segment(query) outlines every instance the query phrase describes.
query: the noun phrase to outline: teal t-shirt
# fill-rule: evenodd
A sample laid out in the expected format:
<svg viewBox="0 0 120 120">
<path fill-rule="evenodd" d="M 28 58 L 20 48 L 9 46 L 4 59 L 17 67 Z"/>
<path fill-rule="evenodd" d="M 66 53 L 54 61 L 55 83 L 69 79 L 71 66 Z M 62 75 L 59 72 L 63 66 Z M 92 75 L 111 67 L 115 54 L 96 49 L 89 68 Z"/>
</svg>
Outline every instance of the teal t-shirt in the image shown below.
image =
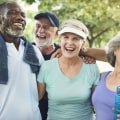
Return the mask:
<svg viewBox="0 0 120 120">
<path fill-rule="evenodd" d="M 61 71 L 59 67 L 58 59 L 56 58 L 54 58 L 54 59 L 46 61 L 42 64 L 40 71 L 38 75 L 38 82 L 42 83 L 46 85 L 46 89 L 48 93 L 48 116 L 47 120 L 92 120 L 92 115 L 91 96 L 91 90 L 92 86 L 97 84 L 99 80 L 100 75 L 99 70 L 96 64 L 87 64 L 83 62 L 82 68 L 81 69 L 79 73 L 74 78 L 70 79 L 65 76 Z"/>
</svg>

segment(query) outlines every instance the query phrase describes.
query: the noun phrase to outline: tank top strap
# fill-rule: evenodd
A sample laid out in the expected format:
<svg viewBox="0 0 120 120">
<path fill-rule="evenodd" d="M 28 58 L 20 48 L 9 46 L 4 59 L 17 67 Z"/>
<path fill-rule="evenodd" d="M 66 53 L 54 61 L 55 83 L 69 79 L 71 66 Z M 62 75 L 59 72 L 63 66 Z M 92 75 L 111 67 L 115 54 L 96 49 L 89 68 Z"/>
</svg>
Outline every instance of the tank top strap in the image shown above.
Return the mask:
<svg viewBox="0 0 120 120">
<path fill-rule="evenodd" d="M 108 72 L 104 72 L 101 78 L 101 81 L 105 81 L 107 76 L 113 71 L 106 71 Z"/>
</svg>

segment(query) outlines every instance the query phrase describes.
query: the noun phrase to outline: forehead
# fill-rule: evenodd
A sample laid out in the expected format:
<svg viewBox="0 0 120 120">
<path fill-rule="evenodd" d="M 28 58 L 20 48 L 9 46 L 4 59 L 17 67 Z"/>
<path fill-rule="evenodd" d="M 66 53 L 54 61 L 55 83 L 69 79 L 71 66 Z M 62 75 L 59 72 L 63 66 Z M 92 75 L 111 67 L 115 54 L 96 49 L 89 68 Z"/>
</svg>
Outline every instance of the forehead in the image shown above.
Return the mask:
<svg viewBox="0 0 120 120">
<path fill-rule="evenodd" d="M 21 7 L 16 3 L 10 3 L 6 4 L 6 5 L 4 9 L 4 12 L 7 12 L 12 10 L 21 11 L 23 12 Z"/>
<path fill-rule="evenodd" d="M 51 24 L 48 18 L 39 18 L 37 21 L 38 24 L 44 24 L 51 25 Z"/>
</svg>

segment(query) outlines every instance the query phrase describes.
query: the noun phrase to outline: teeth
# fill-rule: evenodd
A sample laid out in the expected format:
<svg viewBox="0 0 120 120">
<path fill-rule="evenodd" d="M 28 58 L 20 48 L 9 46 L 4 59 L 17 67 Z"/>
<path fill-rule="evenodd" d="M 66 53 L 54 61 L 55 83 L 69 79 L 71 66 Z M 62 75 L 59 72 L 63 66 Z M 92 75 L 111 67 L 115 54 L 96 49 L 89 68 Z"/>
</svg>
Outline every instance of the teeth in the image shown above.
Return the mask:
<svg viewBox="0 0 120 120">
<path fill-rule="evenodd" d="M 46 37 L 46 35 L 44 34 L 37 33 L 37 36 L 40 37 Z"/>
<path fill-rule="evenodd" d="M 40 37 L 45 37 L 45 35 L 40 35 Z"/>
<path fill-rule="evenodd" d="M 15 23 L 13 24 L 19 27 L 22 27 L 22 24 L 20 23 Z"/>
<path fill-rule="evenodd" d="M 37 33 L 38 38 L 40 35 L 40 33 Z"/>
<path fill-rule="evenodd" d="M 74 51 L 76 49 L 69 47 L 68 48 L 64 48 L 69 51 Z"/>
<path fill-rule="evenodd" d="M 67 48 L 66 49 L 66 50 L 70 50 L 73 51 L 75 49 L 70 47 L 69 47 Z"/>
</svg>

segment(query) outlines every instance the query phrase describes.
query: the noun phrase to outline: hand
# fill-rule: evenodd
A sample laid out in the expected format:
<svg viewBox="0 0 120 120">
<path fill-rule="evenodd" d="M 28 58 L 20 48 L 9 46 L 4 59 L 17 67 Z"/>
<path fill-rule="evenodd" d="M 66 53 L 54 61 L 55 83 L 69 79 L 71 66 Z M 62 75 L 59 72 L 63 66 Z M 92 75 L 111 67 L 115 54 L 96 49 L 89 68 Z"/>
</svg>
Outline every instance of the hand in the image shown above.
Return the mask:
<svg viewBox="0 0 120 120">
<path fill-rule="evenodd" d="M 96 59 L 92 57 L 86 56 L 84 57 L 83 58 L 84 62 L 87 64 L 95 64 L 96 63 Z"/>
<path fill-rule="evenodd" d="M 84 53 L 88 51 L 89 50 L 85 47 L 84 46 L 81 50 L 81 52 L 85 52 Z"/>
<path fill-rule="evenodd" d="M 58 57 L 56 58 L 58 58 L 62 55 L 61 50 L 60 48 L 58 49 L 52 54 L 51 59 L 54 58 Z"/>
</svg>

